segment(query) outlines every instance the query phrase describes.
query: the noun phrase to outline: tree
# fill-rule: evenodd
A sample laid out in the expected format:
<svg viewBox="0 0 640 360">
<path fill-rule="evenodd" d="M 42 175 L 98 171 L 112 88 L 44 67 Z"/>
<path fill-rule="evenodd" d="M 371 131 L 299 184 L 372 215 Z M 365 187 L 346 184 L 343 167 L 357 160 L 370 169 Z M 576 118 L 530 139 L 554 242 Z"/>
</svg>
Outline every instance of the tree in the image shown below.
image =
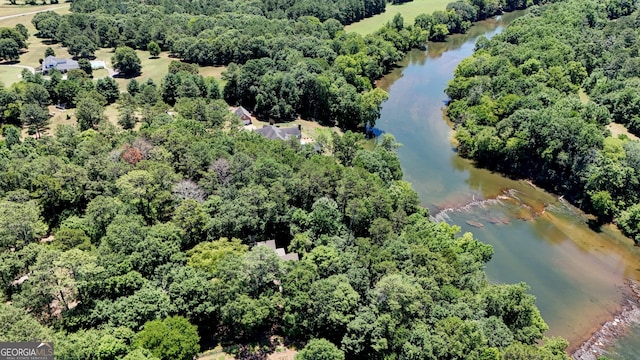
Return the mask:
<svg viewBox="0 0 640 360">
<path fill-rule="evenodd" d="M 398 13 L 393 17 L 392 21 L 386 26 L 389 26 L 398 31 L 402 30 L 404 27 L 404 20 L 401 14 L 399 13 Z"/>
<path fill-rule="evenodd" d="M 45 49 L 44 56 L 45 58 L 49 56 L 55 56 L 55 52 L 52 47 L 48 47 Z"/>
<path fill-rule="evenodd" d="M 115 184 L 120 193 L 122 200 L 130 204 L 150 223 L 164 216 L 165 212 L 171 201 L 171 188 L 177 176 L 174 172 L 172 168 L 164 164 L 154 164 L 147 170 L 132 170 L 117 179 Z"/>
<path fill-rule="evenodd" d="M 26 48 L 27 46 L 26 41 L 27 39 L 21 31 L 16 28 L 0 27 L 0 39 L 11 39 L 15 41 L 19 48 Z M 23 29 L 26 31 L 26 28 Z"/>
<path fill-rule="evenodd" d="M 69 53 L 75 57 L 83 58 L 92 57 L 98 48 L 96 44 L 90 39 L 86 36 L 82 35 L 78 35 L 71 38 L 68 44 L 68 49 Z"/>
<path fill-rule="evenodd" d="M 44 11 L 46 12 L 37 13 L 33 18 L 31 22 L 35 27 L 39 31 L 35 35 L 40 38 L 51 39 L 56 39 L 57 32 L 60 25 L 62 21 L 62 16 L 54 11 Z"/>
<path fill-rule="evenodd" d="M 28 30 L 24 24 L 21 23 L 17 23 L 14 28 L 21 36 L 24 41 L 25 41 L 29 38 L 29 34 Z"/>
<path fill-rule="evenodd" d="M 0 201 L 0 247 L 3 249 L 16 248 L 18 249 L 33 241 L 41 238 L 46 232 L 48 228 L 46 224 L 42 221 L 40 210 L 35 201 L 30 201 L 19 203 L 8 201 Z"/>
<path fill-rule="evenodd" d="M 295 357 L 295 360 L 344 360 L 345 356 L 344 352 L 340 350 L 337 346 L 327 340 L 323 339 L 311 339 L 307 344 Z"/>
<path fill-rule="evenodd" d="M 349 283 L 346 275 L 332 275 L 325 279 L 321 279 L 316 281 L 312 284 L 308 293 L 310 300 L 307 305 L 306 315 L 302 308 L 298 315 L 309 318 L 302 320 L 306 325 L 308 333 L 318 336 L 324 336 L 333 341 L 340 341 L 346 331 L 347 324 L 353 320 L 357 311 L 360 298 L 358 294 Z"/>
<path fill-rule="evenodd" d="M 141 62 L 135 50 L 126 46 L 116 48 L 115 54 L 111 60 L 113 67 L 126 77 L 137 76 L 141 71 Z"/>
<path fill-rule="evenodd" d="M 124 130 L 133 129 L 137 121 L 137 117 L 135 115 L 133 107 L 129 106 L 119 106 L 118 125 L 122 126 Z"/>
<path fill-rule="evenodd" d="M 2 127 L 2 135 L 4 136 L 6 145 L 10 149 L 15 145 L 20 143 L 20 130 L 18 127 L 11 125 L 5 125 L 3 126 Z"/>
<path fill-rule="evenodd" d="M 636 204 L 626 209 L 628 210 L 622 212 L 618 220 L 620 227 L 626 235 L 631 237 L 636 245 L 640 245 L 640 204 Z"/>
<path fill-rule="evenodd" d="M 127 90 L 130 95 L 135 96 L 140 92 L 140 86 L 139 82 L 135 79 L 131 79 L 127 86 Z"/>
<path fill-rule="evenodd" d="M 0 61 L 6 61 L 4 60 L 13 61 L 19 59 L 19 54 L 20 48 L 16 41 L 12 39 L 8 38 L 0 38 Z"/>
<path fill-rule="evenodd" d="M 110 326 L 115 327 L 124 326 L 136 331 L 141 330 L 144 324 L 147 322 L 166 317 L 175 311 L 172 305 L 169 297 L 162 289 L 153 287 L 149 285 L 146 285 L 138 290 L 132 295 L 118 298 L 114 301 L 108 300 L 101 300 L 96 303 L 96 309 L 94 313 L 97 320 Z M 125 281 L 131 279 L 124 279 L 123 283 L 118 286 L 125 287 L 131 285 Z M 118 266 L 116 263 L 112 266 Z"/>
<path fill-rule="evenodd" d="M 147 349 L 151 351 L 153 355 L 163 360 L 192 360 L 195 355 L 199 352 L 199 338 L 196 327 L 192 325 L 183 317 L 178 316 L 174 317 L 169 317 L 162 320 L 156 320 L 145 323 L 143 330 L 136 334 L 134 341 L 134 346 Z"/>
<path fill-rule="evenodd" d="M 75 106 L 77 96 L 81 89 L 80 86 L 79 81 L 70 80 L 61 80 L 55 88 L 55 92 L 57 96 L 58 103 L 63 104 L 69 107 Z"/>
<path fill-rule="evenodd" d="M 88 76 L 92 76 L 93 69 L 91 64 L 89 60 L 83 58 L 78 60 L 78 65 L 80 68 L 80 70 L 84 71 Z"/>
<path fill-rule="evenodd" d="M 114 79 L 110 77 L 104 77 L 106 78 L 99 79 L 96 83 L 96 91 L 106 98 L 107 104 L 111 104 L 118 100 L 120 95 L 120 91 L 118 85 Z"/>
<path fill-rule="evenodd" d="M 3 302 L 0 305 L 0 339 L 7 342 L 30 341 L 51 341 L 53 337 L 53 332 L 49 329 L 43 326 L 31 315 L 25 311 L 10 304 Z"/>
<path fill-rule="evenodd" d="M 104 112 L 104 106 L 106 102 L 103 96 L 94 91 L 83 94 L 76 102 L 76 115 L 81 131 L 95 128 L 99 122 L 105 119 Z"/>
<path fill-rule="evenodd" d="M 50 103 L 50 96 L 45 86 L 41 85 L 41 84 L 29 82 L 30 83 L 25 84 L 24 91 L 22 95 L 24 102 L 36 104 L 43 108 Z M 28 75 L 32 74 L 27 70 Z"/>
<path fill-rule="evenodd" d="M 40 106 L 36 104 L 29 103 L 23 105 L 21 115 L 21 121 L 31 129 L 32 129 L 38 138 L 41 136 L 41 132 L 45 129 L 48 124 L 49 118 L 50 118 L 48 112 Z"/>
<path fill-rule="evenodd" d="M 152 41 L 148 44 L 147 49 L 152 57 L 157 58 L 160 53 L 161 50 L 159 46 L 155 41 Z"/>
<path fill-rule="evenodd" d="M 361 134 L 348 131 L 343 135 L 341 136 L 335 133 L 333 135 L 333 152 L 338 160 L 345 166 L 351 166 L 354 159 L 358 150 L 362 149 L 359 143 L 365 137 Z"/>
<path fill-rule="evenodd" d="M 216 307 L 215 301 L 216 301 L 214 282 L 210 280 L 211 274 L 204 271 L 185 266 L 172 269 L 166 277 L 168 284 L 168 292 L 173 304 L 175 304 L 178 315 L 184 316 L 192 323 L 197 325 L 200 329 L 201 333 L 206 330 L 215 330 L 216 325 L 212 319 L 215 315 Z"/>
<path fill-rule="evenodd" d="M 438 23 L 434 25 L 433 24 L 431 34 L 429 38 L 430 40 L 435 41 L 444 41 L 449 32 L 447 25 Z"/>
<path fill-rule="evenodd" d="M 388 94 L 383 90 L 379 88 L 376 88 L 364 94 L 361 99 L 362 103 L 361 118 L 362 123 L 361 125 L 365 127 L 372 128 L 375 126 L 376 121 L 380 116 L 381 106 L 384 101 L 388 99 Z"/>
<path fill-rule="evenodd" d="M 342 223 L 342 214 L 339 212 L 338 207 L 335 201 L 328 198 L 324 197 L 319 199 L 313 204 L 311 213 L 310 214 L 311 229 L 317 236 L 322 235 L 330 235 L 328 236 L 336 235 L 341 227 Z"/>
</svg>

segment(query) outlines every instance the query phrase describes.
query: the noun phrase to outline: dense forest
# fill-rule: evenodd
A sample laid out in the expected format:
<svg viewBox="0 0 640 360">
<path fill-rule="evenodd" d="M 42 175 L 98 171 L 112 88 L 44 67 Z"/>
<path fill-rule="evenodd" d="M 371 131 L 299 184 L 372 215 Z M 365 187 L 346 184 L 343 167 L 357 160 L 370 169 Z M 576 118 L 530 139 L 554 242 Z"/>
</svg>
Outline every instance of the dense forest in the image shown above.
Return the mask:
<svg viewBox="0 0 640 360">
<path fill-rule="evenodd" d="M 402 179 L 393 136 L 385 135 L 372 152 L 357 146 L 362 135 L 351 133 L 332 139 L 333 156 L 317 155 L 311 146 L 266 139 L 253 132 L 214 130 L 201 121 L 181 118 L 170 121 L 160 114 L 138 132 L 119 130 L 106 121 L 84 132 L 70 125 L 57 127 L 56 135 L 10 142 L 0 149 L 1 191 L 0 221 L 2 293 L 10 303 L 2 303 L 0 337 L 4 340 L 55 339 L 58 359 L 191 359 L 201 345 L 251 342 L 273 333 L 301 343 L 314 337 L 327 339 L 338 357 L 354 359 L 481 359 L 516 358 L 525 354 L 564 359 L 565 341 L 553 340 L 540 349 L 533 346 L 547 329 L 525 285 L 489 285 L 482 268 L 492 255 L 492 248 L 473 239 L 470 233 L 457 237 L 458 227 L 430 222 L 427 211 L 419 207 L 417 194 Z M 253 241 L 275 239 L 300 255 L 301 261 L 282 261 L 274 251 L 262 245 L 249 247 Z M 249 349 L 239 347 L 240 357 L 247 358 Z"/>
<path fill-rule="evenodd" d="M 391 22 L 371 35 L 363 36 L 342 31 L 343 25 L 383 11 L 384 1 L 240 1 L 181 2 L 163 1 L 156 2 L 79 0 L 72 3 L 73 14 L 62 16 L 52 12 L 43 12 L 32 19 L 38 36 L 69 47 L 71 53 L 80 58 L 91 57 L 98 47 L 148 49 L 151 44 L 185 61 L 202 65 L 229 65 L 226 85 L 223 92 L 224 98 L 229 104 L 241 104 L 262 118 L 285 122 L 299 116 L 325 123 L 337 123 L 342 129 L 361 130 L 373 127 L 379 115 L 379 104 L 387 98 L 384 92 L 373 87 L 373 82 L 384 74 L 411 48 L 423 46 L 427 39 L 443 40 L 447 34 L 465 32 L 473 22 L 509 10 L 524 8 L 528 3 L 520 1 L 493 2 L 485 1 L 468 2 L 460 1 L 449 4 L 447 10 L 418 16 L 414 24 L 406 24 L 398 14 Z"/>
<path fill-rule="evenodd" d="M 323 141 L 323 154 L 311 145 L 267 139 L 254 132 L 240 130 L 226 102 L 246 104 L 262 117 L 283 121 L 298 115 L 337 123 L 346 130 L 373 126 L 386 94 L 371 84 L 410 48 L 452 32 L 464 31 L 470 22 L 510 9 L 525 7 L 526 3 L 455 2 L 445 11 L 419 16 L 415 25 L 405 25 L 400 15 L 370 37 L 344 33 L 343 24 L 381 11 L 379 1 L 253 1 L 147 2 L 75 0 L 71 16 L 45 12 L 33 17 L 39 37 L 64 44 L 81 60 L 80 69 L 44 76 L 24 71 L 22 81 L 0 91 L 0 251 L 0 341 L 54 340 L 56 359 L 190 360 L 201 351 L 221 344 L 239 359 L 262 359 L 275 348 L 274 337 L 299 350 L 297 359 L 567 359 L 565 339 L 542 339 L 547 328 L 525 284 L 491 285 L 483 271 L 494 250 L 447 223 L 433 223 L 409 183 L 404 182 L 396 150 L 402 145 L 385 133 L 371 150 L 362 149 L 363 134 L 350 131 Z M 152 49 L 151 42 L 190 63 L 173 61 L 161 83 L 130 81 L 124 93 L 112 78 L 93 79 L 84 59 L 99 47 L 115 47 L 114 59 L 123 64 L 135 48 Z M 48 128 L 48 104 L 64 104 L 74 108 L 78 124 Z M 225 86 L 197 74 L 197 63 L 229 65 Z M 0 31 L 0 41 L 15 42 L 29 38 L 20 27 Z M 271 239 L 300 260 L 283 260 L 274 249 L 255 243 Z M 118 104 L 118 126 L 106 119 L 104 106 Z M 198 50 L 201 61 L 188 55 Z"/>
<path fill-rule="evenodd" d="M 640 244 L 640 143 L 624 135 L 610 138 L 605 127 L 612 122 L 625 125 L 631 133 L 640 134 L 640 55 L 640 15 L 633 1 L 611 0 L 606 2 L 590 1 L 569 1 L 535 9 L 489 41 L 482 39 L 477 43 L 475 55 L 459 65 L 447 90 L 451 100 L 447 112 L 457 126 L 458 151 L 464 156 L 474 159 L 479 164 L 514 176 L 528 178 L 560 194 L 596 215 L 604 222 L 615 220 L 623 232 Z"/>
</svg>

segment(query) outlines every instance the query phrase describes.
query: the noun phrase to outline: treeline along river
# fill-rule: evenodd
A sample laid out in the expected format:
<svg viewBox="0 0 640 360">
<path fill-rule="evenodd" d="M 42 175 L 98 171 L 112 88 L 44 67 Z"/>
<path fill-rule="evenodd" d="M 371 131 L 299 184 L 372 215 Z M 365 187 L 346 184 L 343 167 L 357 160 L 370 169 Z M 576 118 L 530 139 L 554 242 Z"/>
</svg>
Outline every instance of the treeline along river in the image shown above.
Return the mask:
<svg viewBox="0 0 640 360">
<path fill-rule="evenodd" d="M 475 43 L 480 36 L 492 37 L 525 12 L 515 12 L 475 24 L 467 34 L 451 36 L 445 43 L 429 43 L 426 51 L 415 50 L 409 53 L 396 69 L 380 80 L 377 85 L 389 92 L 389 99 L 384 103 L 380 119 L 377 123 L 378 130 L 391 133 L 404 145 L 399 152 L 405 179 L 411 182 L 420 195 L 423 205 L 429 208 L 433 219 L 459 225 L 463 231 L 472 231 L 477 238 L 494 246 L 495 253 L 486 270 L 492 282 L 514 283 L 523 281 L 529 284 L 544 318 L 550 327 L 547 336 L 562 336 L 570 341 L 569 352 L 574 353 L 585 341 L 590 345 L 584 349 L 589 353 L 608 351 L 608 356 L 615 359 L 640 359 L 640 329 L 632 326 L 627 329 L 625 318 L 637 300 L 630 288 L 630 281 L 640 281 L 640 249 L 612 228 L 591 229 L 584 214 L 557 196 L 550 194 L 523 180 L 515 181 L 483 169 L 475 168 L 472 163 L 458 156 L 452 143 L 452 130 L 444 115 L 447 97 L 444 91 L 458 63 L 473 53 Z M 608 336 L 622 337 L 613 344 Z"/>
</svg>

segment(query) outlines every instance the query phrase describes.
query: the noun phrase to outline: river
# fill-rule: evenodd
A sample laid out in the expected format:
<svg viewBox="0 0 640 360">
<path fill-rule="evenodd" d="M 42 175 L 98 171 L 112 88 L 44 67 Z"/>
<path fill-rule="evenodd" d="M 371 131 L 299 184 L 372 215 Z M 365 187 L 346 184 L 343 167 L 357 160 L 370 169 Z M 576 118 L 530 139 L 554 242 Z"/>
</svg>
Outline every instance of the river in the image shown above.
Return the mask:
<svg viewBox="0 0 640 360">
<path fill-rule="evenodd" d="M 495 253 L 486 270 L 491 281 L 497 283 L 528 282 L 544 318 L 550 327 L 547 336 L 561 336 L 569 340 L 571 354 L 608 321 L 613 321 L 630 299 L 628 279 L 640 280 L 640 250 L 610 226 L 596 231 L 590 228 L 584 215 L 559 197 L 545 192 L 525 181 L 515 181 L 483 169 L 475 168 L 472 163 L 458 156 L 451 141 L 452 130 L 443 113 L 447 98 L 444 92 L 458 62 L 472 54 L 476 39 L 482 35 L 490 37 L 502 31 L 503 27 L 524 13 L 515 12 L 475 24 L 467 34 L 451 36 L 446 43 L 429 43 L 426 51 L 415 50 L 409 53 L 396 69 L 378 81 L 378 85 L 389 92 L 389 98 L 383 105 L 377 129 L 394 135 L 404 146 L 398 150 L 406 181 L 410 181 L 434 219 L 458 225 L 465 231 L 471 231 L 480 240 L 494 246 Z M 597 338 L 593 344 L 604 343 L 601 347 L 609 350 L 609 356 L 615 359 L 640 359 L 640 328 L 635 327 L 612 334 L 620 340 L 607 347 L 605 337 Z M 622 323 L 616 322 L 609 325 L 622 329 Z"/>
</svg>

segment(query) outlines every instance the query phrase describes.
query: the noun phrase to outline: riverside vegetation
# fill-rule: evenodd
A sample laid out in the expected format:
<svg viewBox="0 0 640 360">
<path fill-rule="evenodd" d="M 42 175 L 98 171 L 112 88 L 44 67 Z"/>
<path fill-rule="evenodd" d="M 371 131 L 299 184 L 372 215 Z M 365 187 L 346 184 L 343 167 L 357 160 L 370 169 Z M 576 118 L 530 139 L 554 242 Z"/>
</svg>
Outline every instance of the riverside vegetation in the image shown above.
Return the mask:
<svg viewBox="0 0 640 360">
<path fill-rule="evenodd" d="M 514 176 L 528 178 L 565 197 L 585 209 L 597 215 L 600 222 L 616 221 L 623 232 L 640 245 L 640 143 L 623 135 L 616 138 L 608 137 L 605 126 L 611 122 L 625 125 L 632 134 L 640 134 L 639 59 L 639 33 L 640 15 L 635 2 L 612 0 L 603 2 L 591 1 L 569 1 L 535 9 L 489 41 L 479 41 L 474 55 L 460 64 L 447 90 L 451 100 L 447 110 L 450 117 L 457 125 L 458 149 L 461 155 L 475 160 L 478 164 Z M 591 99 L 585 103 L 580 100 L 578 92 L 583 90 Z"/>
<path fill-rule="evenodd" d="M 134 73 L 140 70 L 130 48 L 163 48 L 183 58 L 200 48 L 202 62 L 216 62 L 223 45 L 242 44 L 229 50 L 227 82 L 222 90 L 215 80 L 196 75 L 192 64 L 174 62 L 161 84 L 129 82 L 128 91 L 121 94 L 111 77 L 94 82 L 86 70 L 72 70 L 64 80 L 55 70 L 48 79 L 25 72 L 22 81 L 0 92 L 3 139 L 0 149 L 0 267 L 0 338 L 5 341 L 55 340 L 57 359 L 191 359 L 201 350 L 221 342 L 240 358 L 260 358 L 273 349 L 266 339 L 275 334 L 301 349 L 299 359 L 518 359 L 527 358 L 566 359 L 566 341 L 555 337 L 539 344 L 547 328 L 525 284 L 491 285 L 483 271 L 494 250 L 451 225 L 432 222 L 409 183 L 404 182 L 396 150 L 400 146 L 390 134 L 383 135 L 371 151 L 360 146 L 363 135 L 349 131 L 324 142 L 330 156 L 317 154 L 312 146 L 268 140 L 253 132 L 237 131 L 226 102 L 246 104 L 266 119 L 285 120 L 296 114 L 337 122 L 343 129 L 360 129 L 375 122 L 384 93 L 371 83 L 408 49 L 421 44 L 440 30 L 464 30 L 460 9 L 449 9 L 445 23 L 427 15 L 406 27 L 400 17 L 369 37 L 343 33 L 341 23 L 316 13 L 312 2 L 295 2 L 305 12 L 292 14 L 282 2 L 186 2 L 183 8 L 164 1 L 153 5 L 131 2 L 76 1 L 71 15 L 39 14 L 33 19 L 41 37 L 61 42 L 82 57 L 98 46 L 117 47 L 114 57 Z M 45 105 L 62 102 L 76 108 L 77 125 L 62 125 L 48 132 Z M 247 245 L 272 238 L 300 255 L 301 261 L 283 261 L 268 247 Z M 104 119 L 103 105 L 116 102 L 120 107 L 119 127 Z M 477 12 L 468 21 L 500 11 L 496 2 L 488 13 L 476 4 L 456 3 Z M 356 20 L 340 8 L 330 15 L 346 22 Z M 21 137 L 19 126 L 29 127 L 35 137 Z M 194 44 L 180 54 L 181 37 Z M 264 45 L 249 46 L 256 39 Z M 175 117 L 166 113 L 172 105 Z M 131 130 L 141 120 L 140 130 Z"/>
</svg>

